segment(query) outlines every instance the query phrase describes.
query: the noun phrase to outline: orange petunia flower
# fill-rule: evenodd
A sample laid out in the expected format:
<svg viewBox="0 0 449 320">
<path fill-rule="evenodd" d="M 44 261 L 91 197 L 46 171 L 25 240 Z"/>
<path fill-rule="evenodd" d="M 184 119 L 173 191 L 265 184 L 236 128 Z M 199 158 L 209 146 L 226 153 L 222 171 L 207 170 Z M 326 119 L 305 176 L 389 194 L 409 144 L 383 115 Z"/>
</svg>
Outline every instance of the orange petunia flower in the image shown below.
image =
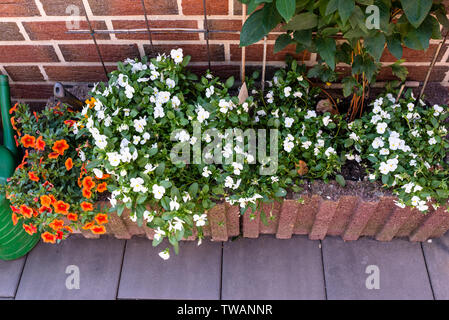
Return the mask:
<svg viewBox="0 0 449 320">
<path fill-rule="evenodd" d="M 48 232 L 46 232 L 42 234 L 41 237 L 45 243 L 53 243 L 53 245 L 56 241 L 56 235 L 52 234 Z"/>
<path fill-rule="evenodd" d="M 25 205 L 21 205 L 20 208 L 20 212 L 23 216 L 27 218 L 31 218 L 33 213 L 33 210 L 27 206 Z"/>
<path fill-rule="evenodd" d="M 39 177 L 37 176 L 36 176 L 35 172 L 31 171 L 32 172 L 28 172 L 29 179 L 33 181 L 37 182 L 39 181 Z"/>
<path fill-rule="evenodd" d="M 52 211 L 51 207 L 47 206 L 41 206 L 39 209 L 39 213 L 51 213 Z"/>
<path fill-rule="evenodd" d="M 71 127 L 77 122 L 73 120 L 65 120 L 64 123 L 65 124 L 69 126 L 70 127 Z"/>
<path fill-rule="evenodd" d="M 67 219 L 68 219 L 75 222 L 78 220 L 78 215 L 74 213 L 70 213 L 67 215 Z"/>
<path fill-rule="evenodd" d="M 35 137 L 27 134 L 21 138 L 21 141 L 24 147 L 27 148 L 33 147 L 34 148 L 36 141 Z"/>
<path fill-rule="evenodd" d="M 93 211 L 93 205 L 90 203 L 86 202 L 82 202 L 81 205 L 81 209 L 82 207 L 83 211 Z"/>
<path fill-rule="evenodd" d="M 15 117 L 11 117 L 10 121 L 11 121 L 12 128 L 16 131 L 18 130 L 18 129 L 15 124 Z"/>
<path fill-rule="evenodd" d="M 15 213 L 21 213 L 19 209 L 17 207 L 10 205 L 11 210 Z"/>
<path fill-rule="evenodd" d="M 23 224 L 23 227 L 26 232 L 30 235 L 32 235 L 36 233 L 37 232 L 37 228 L 33 225 L 30 223 L 29 225 Z"/>
<path fill-rule="evenodd" d="M 55 197 L 51 194 L 49 195 L 51 196 L 49 196 L 51 200 L 51 204 L 54 205 L 56 202 L 57 201 Z"/>
<path fill-rule="evenodd" d="M 42 137 L 43 136 L 39 136 L 37 140 L 36 141 L 35 149 L 38 150 L 39 150 L 43 151 L 45 148 L 46 144 Z"/>
<path fill-rule="evenodd" d="M 59 219 L 57 219 L 53 220 L 49 225 L 51 229 L 52 228 L 55 231 L 59 231 L 64 225 L 64 221 Z"/>
<path fill-rule="evenodd" d="M 92 233 L 95 234 L 102 234 L 106 233 L 106 230 L 104 226 L 102 225 L 100 226 L 95 226 L 91 228 Z"/>
<path fill-rule="evenodd" d="M 84 188 L 90 190 L 94 188 L 96 184 L 95 183 L 92 178 L 93 177 L 88 176 L 83 179 L 82 184 Z"/>
<path fill-rule="evenodd" d="M 68 214 L 68 210 L 69 210 L 70 206 L 69 204 L 64 202 L 60 200 L 61 201 L 58 201 L 54 204 L 55 212 L 58 213 L 66 215 Z"/>
<path fill-rule="evenodd" d="M 98 184 L 97 188 L 97 192 L 102 193 L 107 190 L 107 183 L 105 182 Z"/>
<path fill-rule="evenodd" d="M 67 171 L 70 171 L 73 167 L 73 163 L 72 158 L 68 158 L 65 162 L 65 166 Z"/>
<path fill-rule="evenodd" d="M 71 233 L 73 233 L 73 229 L 69 226 L 64 226 L 64 229 L 70 232 Z"/>
<path fill-rule="evenodd" d="M 97 216 L 95 218 L 96 222 L 100 225 L 108 223 L 108 216 L 105 214 L 97 214 Z"/>
<path fill-rule="evenodd" d="M 92 195 L 92 192 L 89 190 L 85 188 L 83 188 L 82 191 L 83 197 L 87 199 L 90 199 Z"/>
<path fill-rule="evenodd" d="M 69 147 L 69 146 L 66 141 L 67 140 L 62 139 L 55 142 L 52 148 L 53 151 L 59 153 L 60 155 L 64 155 L 65 149 L 66 151 Z"/>
<path fill-rule="evenodd" d="M 9 110 L 9 114 L 13 114 L 12 113 L 17 111 L 17 109 L 18 103 L 17 103 Z"/>
<path fill-rule="evenodd" d="M 85 230 L 89 230 L 94 226 L 94 222 L 90 222 L 88 223 L 87 223 L 81 228 Z"/>
<path fill-rule="evenodd" d="M 17 225 L 17 224 L 19 220 L 19 219 L 16 213 L 13 212 L 12 215 L 12 221 L 14 226 Z"/>
<path fill-rule="evenodd" d="M 40 198 L 41 204 L 43 206 L 50 207 L 50 206 L 52 202 L 51 198 L 50 197 L 46 195 L 42 195 Z"/>
<path fill-rule="evenodd" d="M 93 96 L 92 98 L 85 100 L 85 103 L 90 107 L 88 108 L 92 108 L 94 105 L 96 101 L 96 100 Z"/>
<path fill-rule="evenodd" d="M 59 153 L 55 152 L 51 152 L 48 156 L 49 159 L 57 159 L 59 157 Z"/>
</svg>

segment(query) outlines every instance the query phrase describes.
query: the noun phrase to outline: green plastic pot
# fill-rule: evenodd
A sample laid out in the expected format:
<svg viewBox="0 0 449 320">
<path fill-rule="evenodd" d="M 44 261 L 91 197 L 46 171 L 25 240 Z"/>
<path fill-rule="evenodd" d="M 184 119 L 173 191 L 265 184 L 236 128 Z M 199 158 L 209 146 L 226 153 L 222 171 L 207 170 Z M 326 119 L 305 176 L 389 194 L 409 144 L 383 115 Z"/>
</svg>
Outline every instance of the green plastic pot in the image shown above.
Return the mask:
<svg viewBox="0 0 449 320">
<path fill-rule="evenodd" d="M 40 235 L 38 234 L 31 236 L 25 232 L 21 221 L 14 226 L 12 219 L 12 211 L 10 207 L 10 202 L 6 199 L 5 194 L 0 194 L 0 260 L 14 260 L 22 257 L 32 250 L 39 240 Z M 4 146 L 0 146 L 0 184 L 7 184 L 7 178 L 12 176 L 16 168 L 18 152 L 14 138 L 13 129 L 10 121 L 9 112 L 11 106 L 10 101 L 10 96 L 8 80 L 7 76 L 0 75 L 0 109 L 2 118 L 3 132 L 3 140 Z"/>
</svg>

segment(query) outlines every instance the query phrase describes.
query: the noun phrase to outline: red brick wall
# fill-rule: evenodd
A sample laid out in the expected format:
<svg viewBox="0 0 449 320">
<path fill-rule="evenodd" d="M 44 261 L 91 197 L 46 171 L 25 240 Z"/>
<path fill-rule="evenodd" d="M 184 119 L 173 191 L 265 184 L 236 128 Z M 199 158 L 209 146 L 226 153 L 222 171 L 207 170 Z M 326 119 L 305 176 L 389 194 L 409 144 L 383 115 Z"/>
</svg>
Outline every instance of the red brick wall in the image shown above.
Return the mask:
<svg viewBox="0 0 449 320">
<path fill-rule="evenodd" d="M 84 7 L 95 29 L 102 30 L 145 28 L 145 21 L 140 0 L 2 0 L 0 4 L 0 73 L 10 76 L 13 99 L 43 103 L 51 95 L 53 82 L 60 81 L 68 83 L 101 81 L 105 78 L 96 50 L 89 34 L 68 34 L 66 23 L 75 20 L 79 21 L 81 30 L 88 28 L 84 14 Z M 231 32 L 241 29 L 241 4 L 236 0 L 206 0 L 209 28 L 230 31 L 229 33 L 210 33 L 210 48 L 213 72 L 225 76 L 233 74 L 238 77 L 241 55 L 238 34 Z M 185 28 L 204 29 L 203 0 L 145 0 L 151 28 Z M 108 70 L 113 70 L 117 61 L 129 57 L 140 57 L 148 53 L 150 48 L 147 34 L 98 34 L 97 39 Z M 191 69 L 201 71 L 207 68 L 207 53 L 204 33 L 159 33 L 153 35 L 155 49 L 166 52 L 175 47 L 182 47 L 186 54 L 192 55 Z M 436 40 L 426 53 L 405 50 L 406 65 L 410 67 L 410 85 L 418 85 L 424 77 L 438 43 Z M 438 59 L 437 66 L 430 80 L 449 87 L 449 47 L 445 45 Z M 281 53 L 276 54 L 272 51 L 276 34 L 269 36 L 267 58 L 269 67 L 281 66 L 286 53 L 294 54 L 294 47 L 290 46 Z M 259 43 L 247 48 L 247 65 L 252 69 L 261 67 L 263 44 Z M 300 60 L 311 66 L 316 62 L 316 54 L 302 53 L 294 55 Z M 69 5 L 77 6 L 81 16 L 72 17 L 66 10 Z M 382 61 L 387 64 L 394 60 L 390 54 L 386 53 Z M 391 75 L 386 69 L 382 74 L 383 79 L 390 79 Z"/>
</svg>

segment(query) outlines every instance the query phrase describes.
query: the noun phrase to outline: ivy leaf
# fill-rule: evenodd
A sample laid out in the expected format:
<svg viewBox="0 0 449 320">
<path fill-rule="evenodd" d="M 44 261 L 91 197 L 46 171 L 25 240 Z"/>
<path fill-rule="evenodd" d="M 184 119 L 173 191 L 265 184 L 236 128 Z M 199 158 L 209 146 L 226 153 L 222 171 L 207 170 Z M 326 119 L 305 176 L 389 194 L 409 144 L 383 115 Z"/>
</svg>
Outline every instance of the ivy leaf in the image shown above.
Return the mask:
<svg viewBox="0 0 449 320">
<path fill-rule="evenodd" d="M 296 0 L 277 0 L 276 3 L 276 7 L 280 15 L 287 21 L 289 21 L 293 16 L 295 12 L 296 6 Z"/>
<path fill-rule="evenodd" d="M 283 49 L 293 41 L 290 36 L 291 35 L 285 34 L 281 34 L 276 40 L 274 47 L 274 53 L 276 53 L 283 50 Z"/>
<path fill-rule="evenodd" d="M 416 0 L 412 1 L 408 0 L 400 0 L 403 9 L 407 18 L 412 25 L 416 28 L 420 26 L 429 13 L 432 6 L 432 0 Z"/>
<path fill-rule="evenodd" d="M 338 11 L 342 21 L 345 24 L 351 15 L 355 8 L 355 4 L 354 0 L 339 0 L 338 3 Z"/>
<path fill-rule="evenodd" d="M 336 45 L 335 40 L 332 38 L 320 38 L 316 39 L 316 46 L 319 53 L 322 58 L 326 63 L 332 70 L 335 70 L 335 65 Z"/>
<path fill-rule="evenodd" d="M 401 42 L 401 38 L 399 34 L 393 34 L 392 36 L 387 38 L 387 43 L 388 49 L 397 59 L 401 59 L 403 54 L 403 50 Z"/>
<path fill-rule="evenodd" d="M 376 61 L 379 61 L 381 57 L 384 50 L 386 39 L 383 33 L 379 32 L 377 32 L 375 36 L 365 38 L 365 45 L 369 53 L 373 56 Z"/>
<path fill-rule="evenodd" d="M 284 26 L 283 27 L 284 30 L 306 30 L 311 29 L 317 26 L 318 24 L 318 19 L 317 15 L 316 15 L 311 12 L 306 12 L 297 15 L 291 19 L 289 23 L 288 23 Z"/>
</svg>

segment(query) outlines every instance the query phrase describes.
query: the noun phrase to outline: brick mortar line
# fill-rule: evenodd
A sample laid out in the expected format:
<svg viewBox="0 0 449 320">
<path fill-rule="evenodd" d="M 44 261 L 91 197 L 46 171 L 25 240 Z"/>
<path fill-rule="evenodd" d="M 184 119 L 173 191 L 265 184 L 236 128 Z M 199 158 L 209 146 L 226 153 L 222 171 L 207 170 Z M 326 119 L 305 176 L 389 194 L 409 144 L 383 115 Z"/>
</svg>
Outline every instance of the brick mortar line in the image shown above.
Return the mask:
<svg viewBox="0 0 449 320">
<path fill-rule="evenodd" d="M 52 43 L 54 49 L 57 56 L 61 63 L 62 62 L 66 62 L 65 58 L 58 44 L 54 41 L 50 42 Z"/>
<path fill-rule="evenodd" d="M 47 17 L 47 15 L 42 4 L 40 0 L 34 0 L 35 4 L 38 9 L 39 12 L 42 17 Z"/>
<path fill-rule="evenodd" d="M 43 17 L 44 16 L 21 17 L 0 17 L 0 22 L 14 22 L 18 21 L 25 22 L 45 22 L 68 21 L 76 20 L 81 21 L 86 21 L 86 18 L 83 16 L 55 16 L 50 15 Z M 200 20 L 204 19 L 204 15 L 153 15 L 149 14 L 148 17 L 150 21 L 152 20 L 156 21 L 163 20 L 178 20 L 182 21 L 193 20 Z M 116 16 L 112 15 L 108 16 L 100 16 L 94 15 L 88 17 L 92 21 L 103 21 L 107 19 L 116 20 L 127 20 L 146 21 L 142 12 L 142 15 L 130 15 Z M 208 15 L 208 19 L 217 20 L 241 20 L 241 15 Z"/>
<path fill-rule="evenodd" d="M 28 33 L 26 31 L 24 27 L 22 22 L 19 21 L 16 23 L 18 28 L 19 28 L 19 31 L 23 36 L 25 40 L 23 41 L 27 42 L 31 41 L 31 40 Z"/>
</svg>

